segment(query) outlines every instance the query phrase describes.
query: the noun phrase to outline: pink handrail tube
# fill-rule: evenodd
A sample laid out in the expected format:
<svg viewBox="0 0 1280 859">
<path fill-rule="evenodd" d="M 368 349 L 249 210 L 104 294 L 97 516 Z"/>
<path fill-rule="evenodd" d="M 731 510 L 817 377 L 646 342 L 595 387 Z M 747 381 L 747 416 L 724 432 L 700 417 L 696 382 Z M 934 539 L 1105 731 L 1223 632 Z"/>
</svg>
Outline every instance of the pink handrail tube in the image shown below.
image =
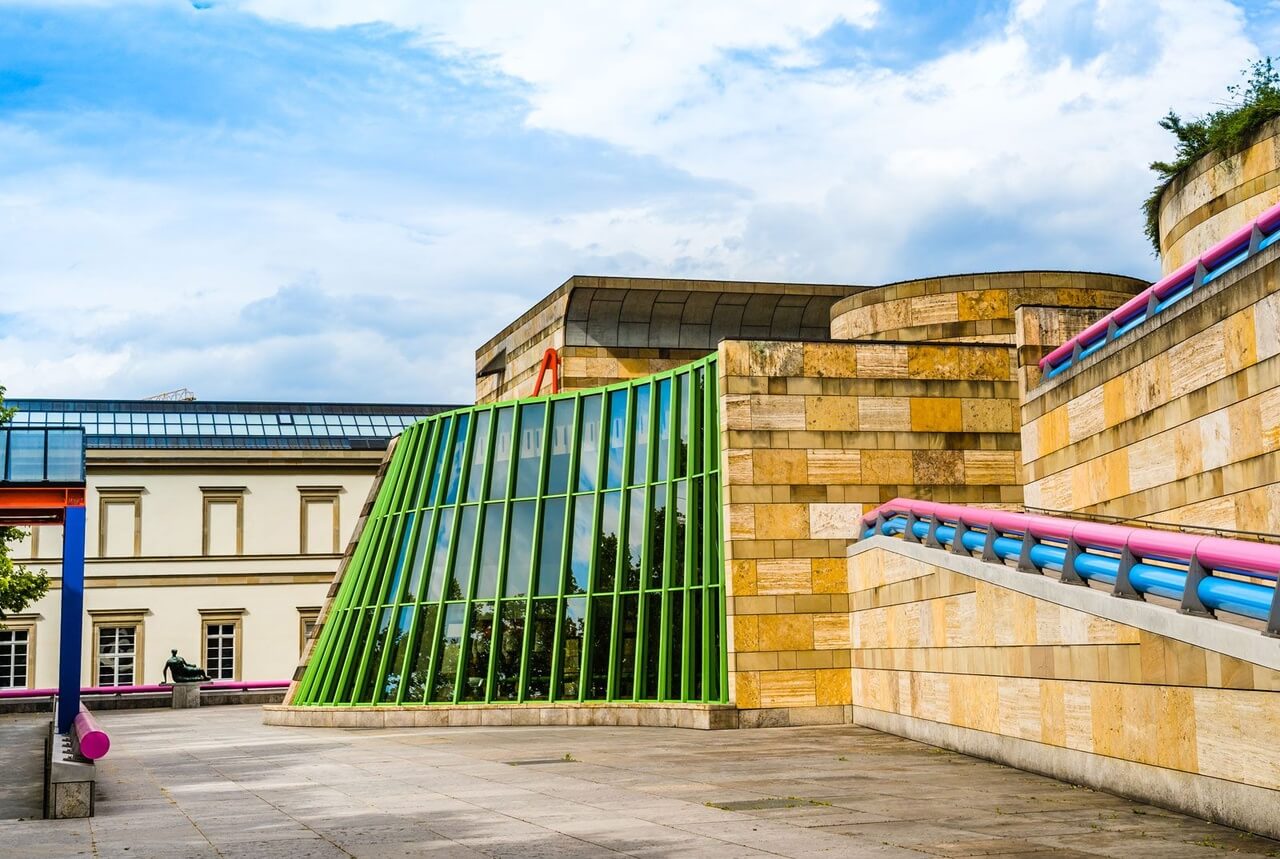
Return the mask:
<svg viewBox="0 0 1280 859">
<path fill-rule="evenodd" d="M 1145 308 L 1152 294 L 1161 301 L 1190 283 L 1199 265 L 1203 264 L 1207 270 L 1216 267 L 1247 247 L 1255 227 L 1268 236 L 1280 228 L 1280 204 L 1276 204 L 1250 223 L 1217 243 L 1205 252 L 1155 283 L 1050 352 L 1038 362 L 1041 369 L 1045 370 L 1073 353 L 1076 345 L 1084 347 L 1091 344 L 1108 329 L 1110 323 L 1124 324 L 1137 314 L 1138 309 Z"/>
<path fill-rule="evenodd" d="M 92 762 L 106 755 L 110 748 L 110 738 L 82 703 L 80 709 L 72 724 L 72 730 L 76 738 L 76 746 L 80 755 Z"/>
<path fill-rule="evenodd" d="M 203 691 L 244 691 L 258 689 L 284 689 L 290 685 L 290 681 L 282 680 L 271 680 L 267 681 L 213 681 L 200 685 Z M 81 695 L 123 695 L 170 692 L 173 686 L 160 684 L 99 687 L 82 687 Z M 35 698 L 53 697 L 57 694 L 57 688 L 34 688 L 32 689 L 0 689 L 0 699 Z"/>
</svg>

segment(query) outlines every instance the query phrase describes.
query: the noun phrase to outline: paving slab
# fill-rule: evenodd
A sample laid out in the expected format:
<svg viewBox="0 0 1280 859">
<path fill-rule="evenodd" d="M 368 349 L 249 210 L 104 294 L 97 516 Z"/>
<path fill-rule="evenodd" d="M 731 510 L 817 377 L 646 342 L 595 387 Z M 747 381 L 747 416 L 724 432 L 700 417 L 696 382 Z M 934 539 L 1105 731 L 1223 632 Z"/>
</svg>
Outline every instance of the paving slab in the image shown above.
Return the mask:
<svg viewBox="0 0 1280 859">
<path fill-rule="evenodd" d="M 99 718 L 112 736 L 112 752 L 100 762 L 97 817 L 78 821 L 31 820 L 39 811 L 39 758 L 28 748 L 43 728 L 40 716 L 0 716 L 0 857 L 354 857 L 358 859 L 512 857 L 687 856 L 712 857 L 1073 857 L 1210 857 L 1229 852 L 1280 858 L 1280 844 L 1159 809 L 861 728 L 832 726 L 715 732 L 652 728 L 570 727 L 311 729 L 263 726 L 259 707 L 249 705 L 192 710 L 112 711 Z"/>
</svg>

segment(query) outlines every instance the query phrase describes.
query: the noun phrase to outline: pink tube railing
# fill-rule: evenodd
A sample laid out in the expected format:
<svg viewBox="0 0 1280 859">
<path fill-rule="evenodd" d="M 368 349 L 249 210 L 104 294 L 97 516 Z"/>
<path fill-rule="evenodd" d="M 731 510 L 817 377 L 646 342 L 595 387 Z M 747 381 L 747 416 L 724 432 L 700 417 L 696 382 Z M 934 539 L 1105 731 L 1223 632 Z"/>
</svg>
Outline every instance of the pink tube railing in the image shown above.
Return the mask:
<svg viewBox="0 0 1280 859">
<path fill-rule="evenodd" d="M 76 748 L 81 756 L 91 761 L 95 761 L 106 755 L 110 748 L 110 738 L 89 711 L 82 704 L 79 712 L 72 723 L 72 731 L 76 738 Z"/>
<path fill-rule="evenodd" d="M 290 681 L 280 680 L 268 680 L 264 681 L 214 681 L 200 685 L 201 691 L 243 691 L 261 689 L 285 689 L 290 685 Z M 173 686 L 164 684 L 94 687 L 82 687 L 80 695 L 123 695 L 170 692 Z M 0 689 L 0 699 L 42 698 L 56 696 L 58 690 L 54 688 L 38 688 L 36 689 Z"/>
<path fill-rule="evenodd" d="M 1108 336 L 1112 326 L 1122 326 L 1146 312 L 1153 300 L 1159 302 L 1196 281 L 1197 272 L 1213 270 L 1241 252 L 1252 248 L 1255 230 L 1263 236 L 1270 236 L 1280 228 L 1280 204 L 1276 204 L 1246 226 L 1229 235 L 1202 254 L 1152 285 L 1056 348 L 1039 361 L 1040 368 L 1046 371 L 1076 353 L 1077 348 L 1083 349 Z"/>
</svg>

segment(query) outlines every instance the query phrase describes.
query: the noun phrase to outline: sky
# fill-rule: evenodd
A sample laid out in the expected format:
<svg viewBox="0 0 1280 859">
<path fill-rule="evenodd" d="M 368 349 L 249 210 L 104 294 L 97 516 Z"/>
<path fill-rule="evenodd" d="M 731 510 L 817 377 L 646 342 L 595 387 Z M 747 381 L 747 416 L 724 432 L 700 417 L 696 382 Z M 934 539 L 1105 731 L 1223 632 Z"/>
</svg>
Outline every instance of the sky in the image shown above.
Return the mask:
<svg viewBox="0 0 1280 859">
<path fill-rule="evenodd" d="M 0 3 L 0 382 L 12 397 L 142 397 L 185 386 L 204 399 L 467 403 L 473 399 L 475 348 L 574 273 L 871 284 L 946 273 L 1034 268 L 1109 271 L 1154 279 L 1159 265 L 1142 235 L 1141 202 L 1155 180 L 1147 165 L 1172 154 L 1172 138 L 1155 123 L 1170 109 L 1192 116 L 1219 106 L 1249 60 L 1280 51 L 1280 3 L 1204 0 L 1021 0 L 990 2 L 775 0 L 424 3 L 419 0 L 238 0 Z"/>
</svg>

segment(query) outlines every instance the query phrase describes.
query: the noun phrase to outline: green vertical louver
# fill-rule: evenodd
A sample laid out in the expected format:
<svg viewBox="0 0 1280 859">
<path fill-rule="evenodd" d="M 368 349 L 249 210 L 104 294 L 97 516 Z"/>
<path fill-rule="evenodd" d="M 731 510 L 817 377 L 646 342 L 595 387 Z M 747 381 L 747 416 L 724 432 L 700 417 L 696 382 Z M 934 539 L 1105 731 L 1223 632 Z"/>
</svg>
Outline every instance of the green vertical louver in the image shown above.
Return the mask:
<svg viewBox="0 0 1280 859">
<path fill-rule="evenodd" d="M 357 548 L 294 698 L 294 704 L 337 705 L 608 701 L 724 701 L 727 695 L 715 355 L 673 371 L 609 387 L 460 410 L 431 417 L 407 429 L 396 448 Z"/>
</svg>

